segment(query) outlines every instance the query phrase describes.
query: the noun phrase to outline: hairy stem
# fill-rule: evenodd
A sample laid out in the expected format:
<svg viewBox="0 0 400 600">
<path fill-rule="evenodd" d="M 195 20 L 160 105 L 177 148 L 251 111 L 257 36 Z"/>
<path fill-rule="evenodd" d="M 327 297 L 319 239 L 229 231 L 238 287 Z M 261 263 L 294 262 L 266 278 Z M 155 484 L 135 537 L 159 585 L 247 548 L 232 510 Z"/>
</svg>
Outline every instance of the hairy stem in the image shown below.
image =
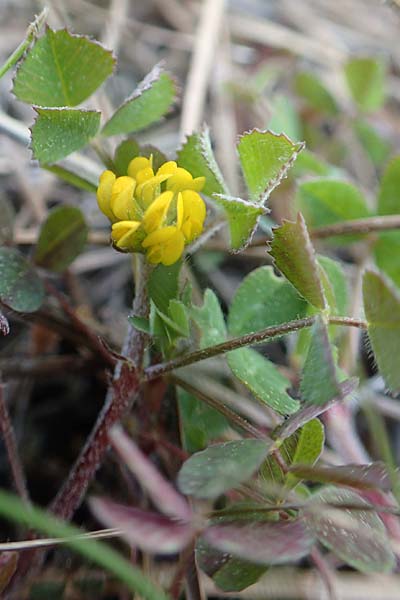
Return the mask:
<svg viewBox="0 0 400 600">
<path fill-rule="evenodd" d="M 171 376 L 171 381 L 180 387 L 201 400 L 209 406 L 213 408 L 223 415 L 231 422 L 253 437 L 264 438 L 265 436 L 255 427 L 221 402 L 204 393 L 185 379 L 181 378 L 182 377 Z"/>
<path fill-rule="evenodd" d="M 118 361 L 114 371 L 114 379 L 108 390 L 104 406 L 77 460 L 65 482 L 50 507 L 51 511 L 56 515 L 65 519 L 70 519 L 80 504 L 90 483 L 101 464 L 109 447 L 108 432 L 113 425 L 118 422 L 131 410 L 139 388 L 139 375 L 142 368 L 142 362 L 146 335 L 130 327 L 121 353 L 133 364 L 123 361 Z M 139 276 L 136 282 L 136 290 L 133 310 L 136 315 L 146 316 L 148 311 L 147 290 L 148 269 L 146 264 L 142 261 L 142 269 L 138 270 Z"/>
<path fill-rule="evenodd" d="M 293 332 L 312 326 L 316 318 L 312 316 L 269 327 L 259 331 L 234 338 L 225 342 L 199 350 L 195 351 L 184 356 L 151 366 L 144 371 L 145 379 L 149 381 L 174 370 L 239 348 L 262 342 L 270 338 Z M 344 317 L 329 317 L 329 323 L 339 325 L 343 325 L 366 329 L 367 325 L 365 321 Z"/>
</svg>

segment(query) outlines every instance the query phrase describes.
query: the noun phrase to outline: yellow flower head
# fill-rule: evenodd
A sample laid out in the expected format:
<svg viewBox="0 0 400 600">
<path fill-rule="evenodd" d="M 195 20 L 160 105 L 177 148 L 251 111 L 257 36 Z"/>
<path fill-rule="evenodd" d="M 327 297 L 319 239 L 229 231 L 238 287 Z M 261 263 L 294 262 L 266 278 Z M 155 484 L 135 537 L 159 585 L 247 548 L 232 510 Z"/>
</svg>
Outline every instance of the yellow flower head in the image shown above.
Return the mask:
<svg viewBox="0 0 400 600">
<path fill-rule="evenodd" d="M 146 253 L 149 263 L 170 265 L 176 262 L 182 256 L 185 246 L 198 237 L 203 229 L 206 213 L 205 203 L 199 194 L 205 183 L 205 177 L 193 178 L 190 172 L 180 167 L 173 161 L 166 162 L 154 173 L 152 156 L 148 158 L 140 156 L 132 159 L 128 166 L 127 175 L 118 177 L 110 170 L 104 171 L 100 177 L 97 192 L 97 199 L 100 210 L 108 217 L 112 224 L 111 236 L 114 246 L 123 251 Z"/>
</svg>

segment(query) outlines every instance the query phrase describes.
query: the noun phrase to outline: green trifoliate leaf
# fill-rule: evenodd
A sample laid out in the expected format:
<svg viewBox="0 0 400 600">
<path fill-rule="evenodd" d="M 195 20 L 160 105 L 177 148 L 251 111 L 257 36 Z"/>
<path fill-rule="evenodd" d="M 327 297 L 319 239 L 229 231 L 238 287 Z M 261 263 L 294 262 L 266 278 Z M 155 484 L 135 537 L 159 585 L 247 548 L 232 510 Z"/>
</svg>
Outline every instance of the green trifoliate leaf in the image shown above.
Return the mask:
<svg viewBox="0 0 400 600">
<path fill-rule="evenodd" d="M 313 247 L 302 215 L 299 212 L 296 222 L 286 221 L 279 227 L 273 230 L 274 235 L 271 243 L 269 252 L 274 259 L 275 265 L 285 276 L 305 299 L 315 307 L 322 310 L 327 307 L 327 302 L 325 296 Z"/>
<path fill-rule="evenodd" d="M 296 159 L 297 155 L 304 147 L 304 143 L 295 143 L 283 134 L 278 135 L 270 131 L 260 131 L 255 129 L 241 136 L 237 147 L 242 169 L 249 193 L 251 201 L 264 205 L 273 189 L 281 182 Z"/>
<path fill-rule="evenodd" d="M 241 348 L 230 352 L 227 355 L 228 364 L 233 373 L 255 396 L 258 400 L 263 402 L 279 413 L 284 415 L 291 414 L 297 411 L 300 406 L 299 401 L 292 398 L 285 391 L 291 387 L 291 382 L 280 373 L 275 365 L 260 354 L 254 350 L 247 348 Z"/>
<path fill-rule="evenodd" d="M 295 91 L 306 100 L 307 103 L 314 109 L 332 116 L 336 115 L 338 112 L 338 106 L 334 98 L 317 76 L 310 72 L 300 72 L 295 79 Z"/>
<path fill-rule="evenodd" d="M 364 274 L 363 285 L 364 309 L 368 325 L 368 333 L 379 369 L 388 387 L 395 392 L 400 391 L 400 295 L 399 290 L 393 287 L 379 274 L 369 271 Z"/>
<path fill-rule="evenodd" d="M 342 391 L 336 375 L 336 369 L 333 354 L 328 335 L 327 327 L 321 317 L 317 317 L 312 329 L 311 339 L 308 350 L 302 373 L 300 389 L 302 397 L 307 403 L 321 405 L 325 404 L 334 398 L 342 396 Z"/>
<path fill-rule="evenodd" d="M 31 144 L 33 152 L 34 158 L 43 164 L 54 163 L 86 145 L 96 134 L 99 128 L 100 122 L 100 112 L 76 109 L 50 108 L 44 108 L 36 107 L 36 111 L 38 115 L 32 129 L 32 140 Z"/>
<path fill-rule="evenodd" d="M 312 181 L 308 181 L 299 185 L 296 197 L 296 206 L 302 213 L 306 221 L 308 228 L 311 229 L 347 220 L 362 218 L 370 216 L 365 200 L 360 191 L 354 186 L 347 182 L 339 180 L 324 178 L 320 178 Z M 359 240 L 361 236 L 351 235 L 344 236 L 336 236 L 330 239 L 335 242 L 340 243 L 346 243 Z"/>
<path fill-rule="evenodd" d="M 312 465 L 317 461 L 323 450 L 325 438 L 324 427 L 319 419 L 312 419 L 290 436 L 280 445 L 279 450 L 286 464 L 289 468 L 296 465 Z M 275 460 L 273 456 L 268 456 L 262 468 L 262 473 L 265 479 L 271 480 L 275 483 L 288 489 L 295 487 L 301 480 L 292 474 L 282 470 L 280 466 Z"/>
<path fill-rule="evenodd" d="M 169 111 L 176 97 L 176 85 L 170 75 L 162 71 L 161 67 L 158 64 L 145 78 L 139 85 L 132 94 L 118 109 L 102 129 L 102 135 L 109 136 L 140 131 L 160 120 Z"/>
<path fill-rule="evenodd" d="M 270 326 L 281 324 L 288 321 L 303 317 L 307 309 L 307 304 L 292 285 L 283 278 L 275 275 L 272 267 L 266 266 L 254 270 L 244 279 L 235 294 L 231 304 L 228 319 L 228 327 L 230 334 L 238 336 L 260 330 Z"/>
<path fill-rule="evenodd" d="M 199 329 L 200 333 L 200 348 L 215 345 L 226 340 L 226 327 L 223 313 L 217 297 L 212 290 L 207 289 L 204 294 L 204 301 L 202 307 L 192 306 L 190 313 L 192 317 Z"/>
<path fill-rule="evenodd" d="M 179 166 L 187 170 L 195 177 L 203 176 L 206 180 L 205 185 L 202 192 L 210 197 L 214 194 L 228 194 L 227 187 L 213 153 L 208 128 L 204 126 L 200 132 L 189 135 L 181 148 L 177 153 L 177 161 Z"/>
<path fill-rule="evenodd" d="M 193 455 L 183 464 L 178 476 L 178 487 L 182 493 L 200 498 L 216 498 L 230 489 L 249 479 L 259 467 L 269 451 L 270 442 L 256 439 L 244 439 L 210 446 L 204 450 Z"/>
<path fill-rule="evenodd" d="M 91 95 L 113 71 L 115 60 L 111 52 L 106 50 L 98 43 L 83 36 L 74 35 L 65 30 L 52 31 L 49 27 L 44 36 L 40 38 L 26 56 L 18 70 L 14 82 L 13 92 L 19 100 L 36 105 L 48 107 L 58 107 L 75 106 L 79 104 Z"/>
<path fill-rule="evenodd" d="M 237 198 L 215 194 L 213 197 L 214 202 L 223 208 L 227 217 L 230 231 L 230 236 L 231 248 L 236 251 L 243 250 L 249 244 L 256 229 L 261 215 L 265 213 L 265 209 L 256 204 Z"/>
<path fill-rule="evenodd" d="M 38 242 L 35 253 L 35 263 L 44 268 L 59 272 L 65 270 L 81 252 L 86 244 L 88 233 L 88 228 L 86 224 L 82 213 L 78 208 L 71 206 L 61 206 L 51 210 L 46 220 L 42 225 Z"/>
<path fill-rule="evenodd" d="M 355 58 L 348 61 L 345 66 L 345 74 L 348 86 L 352 96 L 359 109 L 365 111 L 373 111 L 379 109 L 385 101 L 385 92 L 384 88 L 385 80 L 385 65 L 382 60 L 371 58 Z"/>
<path fill-rule="evenodd" d="M 18 312 L 33 312 L 39 309 L 44 299 L 44 288 L 42 283 L 37 274 L 23 255 L 17 249 L 4 247 L 0 249 L 0 300 L 9 307 Z"/>
</svg>

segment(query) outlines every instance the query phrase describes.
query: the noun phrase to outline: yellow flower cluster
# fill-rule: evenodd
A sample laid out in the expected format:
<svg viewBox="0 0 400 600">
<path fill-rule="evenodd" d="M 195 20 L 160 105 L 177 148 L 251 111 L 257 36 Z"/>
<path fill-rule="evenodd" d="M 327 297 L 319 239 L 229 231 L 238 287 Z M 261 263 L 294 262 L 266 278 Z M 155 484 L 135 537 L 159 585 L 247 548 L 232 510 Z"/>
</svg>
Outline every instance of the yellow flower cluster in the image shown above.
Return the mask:
<svg viewBox="0 0 400 600">
<path fill-rule="evenodd" d="M 129 163 L 127 175 L 118 177 L 110 170 L 104 171 L 100 177 L 97 193 L 98 204 L 101 210 L 110 220 L 112 224 L 111 236 L 115 247 L 128 252 L 145 252 L 149 263 L 170 265 L 176 262 L 182 255 L 185 245 L 193 241 L 202 232 L 206 213 L 205 204 L 198 192 L 204 187 L 205 177 L 194 178 L 187 170 L 180 167 L 173 161 L 165 162 L 154 174 L 152 157 L 148 158 L 138 156 Z"/>
</svg>

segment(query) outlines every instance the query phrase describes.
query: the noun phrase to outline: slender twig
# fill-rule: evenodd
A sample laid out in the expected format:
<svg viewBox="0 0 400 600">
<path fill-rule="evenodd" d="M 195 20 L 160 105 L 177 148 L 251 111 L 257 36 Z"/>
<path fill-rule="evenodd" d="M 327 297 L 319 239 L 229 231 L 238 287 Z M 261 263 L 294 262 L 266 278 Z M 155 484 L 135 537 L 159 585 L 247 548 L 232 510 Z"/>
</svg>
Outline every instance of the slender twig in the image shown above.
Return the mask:
<svg viewBox="0 0 400 600">
<path fill-rule="evenodd" d="M 39 15 L 36 16 L 34 21 L 30 24 L 27 30 L 25 38 L 14 51 L 0 68 L 0 78 L 11 68 L 14 66 L 31 44 L 38 36 L 43 25 L 47 17 L 48 9 L 44 8 Z"/>
<path fill-rule="evenodd" d="M 245 432 L 253 437 L 261 438 L 265 438 L 264 434 L 262 433 L 255 427 L 225 405 L 219 401 L 206 394 L 201 390 L 194 386 L 188 381 L 182 377 L 171 376 L 171 381 L 180 387 L 201 400 L 209 406 L 213 408 L 226 417 L 229 421 L 237 426 Z"/>
<path fill-rule="evenodd" d="M 328 225 L 315 228 L 309 230 L 310 237 L 314 239 L 323 239 L 340 235 L 353 235 L 400 229 L 400 215 L 385 215 L 383 216 L 376 216 L 338 222 Z M 252 242 L 249 247 L 265 247 L 267 243 L 268 239 L 265 238 Z"/>
<path fill-rule="evenodd" d="M 301 319 L 295 320 L 279 325 L 269 327 L 260 331 L 240 336 L 219 344 L 195 351 L 184 356 L 151 366 L 145 369 L 145 380 L 151 380 L 179 368 L 243 347 L 254 344 L 260 343 L 266 340 L 312 326 L 315 321 L 315 317 L 307 317 Z M 365 329 L 368 325 L 363 321 L 345 317 L 329 317 L 330 324 L 345 325 Z"/>
<path fill-rule="evenodd" d="M 71 470 L 65 482 L 50 507 L 54 514 L 65 519 L 70 519 L 81 502 L 88 487 L 101 464 L 109 447 L 108 431 L 113 425 L 121 420 L 131 409 L 139 388 L 139 375 L 141 371 L 144 348 L 146 338 L 144 334 L 130 327 L 121 353 L 130 361 L 118 361 L 114 371 L 114 379 L 108 390 L 104 406 L 75 464 Z M 139 270 L 133 307 L 134 314 L 146 317 L 148 310 L 147 280 L 149 271 L 147 264 L 143 260 L 143 268 Z"/>
<path fill-rule="evenodd" d="M 25 477 L 20 459 L 16 440 L 14 430 L 4 396 L 4 386 L 0 382 L 0 427 L 4 442 L 11 470 L 15 487 L 19 495 L 25 502 L 29 502 L 29 495 L 27 490 Z"/>
<path fill-rule="evenodd" d="M 316 228 L 310 231 L 310 236 L 315 239 L 321 239 L 338 235 L 351 234 L 358 234 L 399 229 L 400 227 L 400 215 L 387 215 L 383 216 L 376 216 L 340 222 Z"/>
</svg>

